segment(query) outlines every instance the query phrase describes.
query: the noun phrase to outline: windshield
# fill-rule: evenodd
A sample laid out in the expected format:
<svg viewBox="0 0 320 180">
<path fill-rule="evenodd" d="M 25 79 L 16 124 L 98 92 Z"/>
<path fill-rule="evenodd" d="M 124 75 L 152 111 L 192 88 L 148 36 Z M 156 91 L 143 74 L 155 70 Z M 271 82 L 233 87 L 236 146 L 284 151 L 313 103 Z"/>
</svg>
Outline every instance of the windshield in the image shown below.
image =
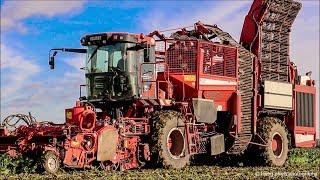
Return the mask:
<svg viewBox="0 0 320 180">
<path fill-rule="evenodd" d="M 89 46 L 88 48 L 87 61 L 86 59 L 87 71 L 90 73 L 105 72 L 112 71 L 116 69 L 123 71 L 125 70 L 126 54 L 126 50 L 129 46 L 130 47 L 134 45 L 130 43 L 115 43 L 117 44 L 102 46 L 101 47 L 95 46 Z"/>
<path fill-rule="evenodd" d="M 151 63 L 154 62 L 154 47 L 148 49 L 141 49 L 137 48 L 135 43 L 118 42 L 118 43 L 101 46 L 93 45 L 88 47 L 86 62 L 86 75 L 88 99 L 95 100 L 106 98 L 107 99 L 116 99 L 139 97 L 142 89 L 141 84 L 142 86 L 141 80 L 145 81 L 143 85 L 143 89 L 150 89 L 155 77 L 155 65 Z M 153 88 L 156 86 L 153 83 Z"/>
</svg>

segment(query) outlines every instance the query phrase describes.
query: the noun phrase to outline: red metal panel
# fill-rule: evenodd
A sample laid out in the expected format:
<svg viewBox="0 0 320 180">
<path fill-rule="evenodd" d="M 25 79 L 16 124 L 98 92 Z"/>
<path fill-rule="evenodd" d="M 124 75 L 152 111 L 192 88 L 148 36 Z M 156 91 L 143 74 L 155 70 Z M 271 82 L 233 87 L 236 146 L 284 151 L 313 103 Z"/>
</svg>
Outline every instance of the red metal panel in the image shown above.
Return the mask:
<svg viewBox="0 0 320 180">
<path fill-rule="evenodd" d="M 298 92 L 302 92 L 314 94 L 316 93 L 316 87 L 310 86 L 296 85 L 295 84 L 295 89 L 294 90 Z"/>
<path fill-rule="evenodd" d="M 294 140 L 295 146 L 298 147 L 314 147 L 316 144 L 316 122 L 317 118 L 316 113 L 316 101 L 314 101 L 313 116 L 314 117 L 313 122 L 313 127 L 309 127 L 297 126 L 297 116 L 298 116 L 297 112 L 298 112 L 296 108 L 294 110 L 294 114 L 295 114 L 294 118 L 294 122 L 293 124 L 292 122 L 294 135 L 298 134 L 309 135 L 314 135 L 314 140 L 312 141 L 307 141 L 298 143 L 295 138 Z M 298 92 L 309 93 L 316 95 L 316 87 L 310 86 L 295 85 L 294 92 L 294 106 L 292 107 L 296 107 L 297 99 L 296 100 L 297 94 Z"/>
<path fill-rule="evenodd" d="M 296 147 L 300 147 L 305 148 L 315 147 L 315 141 L 304 141 L 306 142 L 296 143 Z"/>
</svg>

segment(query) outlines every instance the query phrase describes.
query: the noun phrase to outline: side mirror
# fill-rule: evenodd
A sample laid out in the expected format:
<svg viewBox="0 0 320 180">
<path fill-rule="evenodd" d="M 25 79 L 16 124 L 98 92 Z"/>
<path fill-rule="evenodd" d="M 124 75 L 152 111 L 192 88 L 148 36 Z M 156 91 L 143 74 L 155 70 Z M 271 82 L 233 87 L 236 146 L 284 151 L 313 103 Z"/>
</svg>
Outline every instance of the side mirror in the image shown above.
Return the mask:
<svg viewBox="0 0 320 180">
<path fill-rule="evenodd" d="M 54 69 L 55 67 L 55 56 L 57 53 L 57 51 L 54 51 L 53 55 L 50 57 L 49 62 L 50 69 Z"/>
<path fill-rule="evenodd" d="M 52 48 L 54 49 L 50 49 L 49 54 L 49 63 L 50 69 L 54 69 L 55 67 L 55 61 L 54 57 L 55 57 L 58 51 L 66 52 L 81 53 L 87 53 L 87 49 L 83 49 L 69 48 Z M 52 50 L 53 52 L 51 56 L 51 54 Z"/>
<path fill-rule="evenodd" d="M 54 56 L 51 56 L 49 61 L 50 69 L 54 69 L 55 65 L 55 64 L 54 60 L 55 62 Z"/>
</svg>

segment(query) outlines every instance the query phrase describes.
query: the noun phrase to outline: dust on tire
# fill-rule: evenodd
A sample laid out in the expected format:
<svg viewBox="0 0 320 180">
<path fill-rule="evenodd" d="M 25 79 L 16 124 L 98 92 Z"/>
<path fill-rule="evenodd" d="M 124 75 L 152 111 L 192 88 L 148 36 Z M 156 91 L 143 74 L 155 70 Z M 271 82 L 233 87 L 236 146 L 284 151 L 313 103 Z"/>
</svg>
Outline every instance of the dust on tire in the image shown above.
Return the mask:
<svg viewBox="0 0 320 180">
<path fill-rule="evenodd" d="M 262 164 L 269 166 L 283 166 L 287 159 L 288 158 L 289 144 L 288 132 L 286 128 L 284 123 L 279 119 L 274 117 L 263 117 L 258 123 L 258 127 L 257 131 L 258 135 L 263 139 L 259 141 L 261 142 L 259 143 L 265 144 L 265 142 L 267 146 L 260 146 L 258 147 L 256 152 Z M 276 149 L 274 149 L 273 144 L 274 139 L 281 139 L 281 143 L 277 143 Z"/>
<path fill-rule="evenodd" d="M 166 168 L 172 168 L 179 169 L 184 167 L 189 164 L 190 155 L 188 154 L 188 150 L 186 136 L 182 114 L 175 111 L 168 110 L 162 111 L 157 112 L 153 115 L 154 129 L 152 136 L 152 156 L 155 163 L 162 166 Z M 172 129 L 178 129 L 183 134 L 184 146 L 183 152 L 181 156 L 174 157 L 170 153 L 167 148 L 167 139 L 170 132 L 172 132 Z"/>
<path fill-rule="evenodd" d="M 47 173 L 54 174 L 58 172 L 60 168 L 60 160 L 58 156 L 53 152 L 49 151 L 48 151 L 44 153 L 42 163 L 43 168 Z"/>
</svg>

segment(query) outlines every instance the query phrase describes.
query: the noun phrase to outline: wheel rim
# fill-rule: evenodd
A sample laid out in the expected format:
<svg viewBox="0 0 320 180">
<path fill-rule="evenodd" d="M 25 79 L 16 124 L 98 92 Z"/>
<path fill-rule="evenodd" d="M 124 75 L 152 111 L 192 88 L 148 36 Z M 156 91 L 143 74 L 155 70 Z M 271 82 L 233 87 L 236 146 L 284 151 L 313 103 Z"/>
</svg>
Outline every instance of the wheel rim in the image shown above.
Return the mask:
<svg viewBox="0 0 320 180">
<path fill-rule="evenodd" d="M 167 140 L 167 146 L 166 146 L 169 153 L 171 157 L 175 159 L 179 159 L 183 154 L 185 147 L 185 143 L 183 134 L 180 129 L 176 128 L 174 128 L 168 133 Z"/>
<path fill-rule="evenodd" d="M 53 172 L 55 172 L 58 166 L 58 164 L 55 158 L 53 157 L 49 157 L 47 161 L 47 165 L 49 170 Z"/>
<path fill-rule="evenodd" d="M 272 149 L 274 156 L 279 157 L 282 155 L 283 147 L 283 141 L 282 136 L 278 133 L 274 133 L 272 139 Z"/>
</svg>

